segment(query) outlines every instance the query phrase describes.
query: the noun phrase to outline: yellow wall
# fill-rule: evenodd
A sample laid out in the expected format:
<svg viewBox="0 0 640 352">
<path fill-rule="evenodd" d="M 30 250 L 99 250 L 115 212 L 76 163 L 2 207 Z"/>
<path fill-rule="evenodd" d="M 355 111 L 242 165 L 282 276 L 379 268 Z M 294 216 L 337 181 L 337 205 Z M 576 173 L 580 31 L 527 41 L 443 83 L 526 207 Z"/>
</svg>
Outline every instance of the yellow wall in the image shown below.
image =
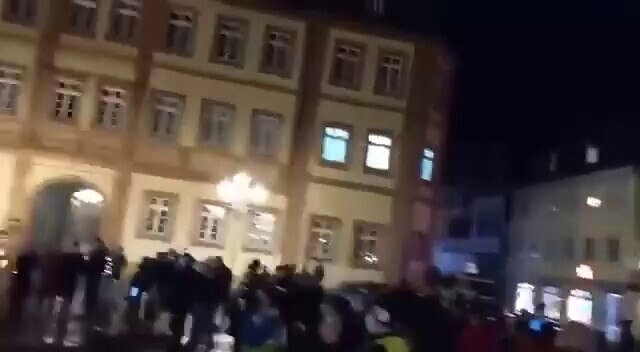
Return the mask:
<svg viewBox="0 0 640 352">
<path fill-rule="evenodd" d="M 374 86 L 377 68 L 378 56 L 379 49 L 386 50 L 405 52 L 409 60 L 409 64 L 404 67 L 406 77 L 410 77 L 411 67 L 414 50 L 413 44 L 360 34 L 337 29 L 332 29 L 330 32 L 328 46 L 326 50 L 326 54 L 322 87 L 323 92 L 334 96 L 347 97 L 361 101 L 371 103 L 382 104 L 390 107 L 399 108 L 404 108 L 406 105 L 406 98 L 400 99 L 376 95 L 374 93 Z M 337 87 L 330 85 L 329 81 L 335 48 L 336 39 L 341 40 L 351 41 L 365 46 L 365 56 L 364 65 L 360 90 L 354 90 Z M 408 92 L 408 85 L 405 91 Z"/>
<path fill-rule="evenodd" d="M 246 9 L 232 7 L 216 1 L 194 0 L 176 1 L 174 2 L 184 6 L 191 6 L 198 10 L 197 25 L 197 31 L 193 58 L 184 58 L 168 54 L 154 53 L 154 62 L 164 64 L 170 64 L 226 76 L 237 79 L 267 83 L 295 90 L 298 86 L 298 80 L 302 63 L 302 55 L 304 39 L 304 23 L 281 17 L 272 16 Z M 245 62 L 243 70 L 224 65 L 209 62 L 216 27 L 218 15 L 238 17 L 247 20 L 249 24 L 249 33 L 245 48 Z M 259 72 L 262 55 L 264 32 L 268 24 L 290 29 L 296 31 L 296 51 L 291 78 L 283 78 L 273 75 L 263 74 Z"/>
<path fill-rule="evenodd" d="M 10 217 L 11 197 L 11 192 L 14 181 L 14 173 L 16 161 L 15 154 L 10 152 L 2 152 L 0 155 L 0 229 L 5 230 L 7 229 L 7 221 Z"/>
</svg>

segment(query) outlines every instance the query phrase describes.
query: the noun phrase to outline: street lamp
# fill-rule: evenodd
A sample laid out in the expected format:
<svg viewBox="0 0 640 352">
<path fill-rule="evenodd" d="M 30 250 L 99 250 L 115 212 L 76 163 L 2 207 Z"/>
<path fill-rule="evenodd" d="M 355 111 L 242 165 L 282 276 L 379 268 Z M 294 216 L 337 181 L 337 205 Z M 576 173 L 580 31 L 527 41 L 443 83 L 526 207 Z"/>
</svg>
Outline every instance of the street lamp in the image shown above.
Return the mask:
<svg viewBox="0 0 640 352">
<path fill-rule="evenodd" d="M 252 179 L 246 172 L 240 172 L 230 178 L 226 178 L 217 184 L 216 189 L 218 196 L 225 202 L 230 204 L 232 210 L 236 210 L 236 212 L 231 211 L 232 216 L 235 214 L 247 214 L 249 205 L 257 205 L 264 204 L 267 200 L 270 194 L 268 190 L 261 184 Z M 228 262 L 232 270 L 234 269 L 237 255 L 242 249 L 243 242 L 245 235 L 233 237 L 233 240 L 228 243 Z M 239 224 L 244 219 L 237 219 Z"/>
</svg>

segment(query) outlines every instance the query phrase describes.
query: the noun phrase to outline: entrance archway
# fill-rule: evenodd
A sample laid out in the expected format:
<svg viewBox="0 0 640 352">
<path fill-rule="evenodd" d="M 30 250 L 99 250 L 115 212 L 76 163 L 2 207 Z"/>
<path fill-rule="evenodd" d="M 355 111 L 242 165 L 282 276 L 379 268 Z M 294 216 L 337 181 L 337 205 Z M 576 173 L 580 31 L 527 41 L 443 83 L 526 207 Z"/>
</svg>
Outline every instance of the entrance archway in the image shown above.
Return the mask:
<svg viewBox="0 0 640 352">
<path fill-rule="evenodd" d="M 48 183 L 38 189 L 33 199 L 32 228 L 33 242 L 36 248 L 43 250 L 66 250 L 71 248 L 76 241 L 80 246 L 81 250 L 85 250 L 94 243 L 95 238 L 100 236 L 100 227 L 104 204 L 103 194 L 93 185 L 83 181 L 73 179 L 71 180 L 61 180 Z"/>
</svg>

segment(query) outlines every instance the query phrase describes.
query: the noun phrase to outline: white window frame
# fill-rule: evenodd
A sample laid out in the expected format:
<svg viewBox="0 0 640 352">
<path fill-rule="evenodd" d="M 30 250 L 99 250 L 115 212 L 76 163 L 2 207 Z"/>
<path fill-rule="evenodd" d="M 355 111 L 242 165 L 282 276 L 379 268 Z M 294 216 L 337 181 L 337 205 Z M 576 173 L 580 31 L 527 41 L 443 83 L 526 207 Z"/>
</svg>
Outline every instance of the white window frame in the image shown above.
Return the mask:
<svg viewBox="0 0 640 352">
<path fill-rule="evenodd" d="M 0 115 L 9 116 L 16 116 L 17 112 L 19 99 L 21 92 L 22 84 L 21 80 L 22 76 L 22 70 L 17 68 L 4 66 L 0 66 Z"/>
<path fill-rule="evenodd" d="M 111 14 L 109 31 L 111 38 L 118 41 L 129 42 L 136 38 L 139 25 L 140 24 L 142 7 L 142 0 L 114 0 L 113 5 L 113 10 Z M 119 17 L 119 26 L 116 26 L 116 21 Z"/>
<path fill-rule="evenodd" d="M 433 181 L 433 178 L 435 170 L 435 151 L 432 149 L 434 148 L 426 147 L 423 150 L 420 167 L 420 178 L 424 181 L 430 182 Z M 430 161 L 431 163 L 431 170 L 430 174 L 428 178 L 423 177 L 423 172 L 422 167 L 425 161 Z"/>
<path fill-rule="evenodd" d="M 226 223 L 226 216 L 228 212 L 227 207 L 222 204 L 211 202 L 202 202 L 200 203 L 197 232 L 197 241 L 206 244 L 213 244 L 220 245 L 224 243 L 224 231 Z"/>
<path fill-rule="evenodd" d="M 294 35 L 292 31 L 273 27 L 267 27 L 265 38 L 265 47 L 263 57 L 262 71 L 265 73 L 274 74 L 282 76 L 288 76 L 291 68 L 291 60 L 293 51 Z M 269 62 L 267 54 L 271 49 L 273 52 L 272 62 Z M 284 67 L 279 67 L 277 63 L 284 62 Z"/>
<path fill-rule="evenodd" d="M 180 126 L 185 107 L 185 101 L 184 97 L 164 91 L 156 91 L 153 95 L 152 119 L 150 132 L 152 137 L 162 140 L 173 141 L 177 138 L 180 128 Z"/>
<path fill-rule="evenodd" d="M 376 90 L 378 94 L 388 96 L 398 96 L 402 93 L 403 81 L 405 64 L 406 58 L 402 55 L 383 52 L 381 54 L 381 58 L 379 64 L 380 65 L 378 74 L 381 76 L 377 78 L 377 84 L 379 85 Z M 395 78 L 397 86 L 392 86 Z"/>
<path fill-rule="evenodd" d="M 105 85 L 100 88 L 100 100 L 97 121 L 97 125 L 106 129 L 117 129 L 123 126 L 126 120 L 127 110 L 127 91 L 120 87 Z"/>
<path fill-rule="evenodd" d="M 353 238 L 354 244 L 354 250 L 353 257 L 354 263 L 357 267 L 376 268 L 379 266 L 380 237 L 384 229 L 383 225 L 355 219 L 353 228 L 354 230 Z M 362 250 L 358 251 L 357 244 L 365 242 L 373 242 L 373 250 L 365 253 Z M 357 231 L 359 228 L 363 230 L 364 234 L 359 234 Z M 372 231 L 377 234 L 372 235 Z"/>
<path fill-rule="evenodd" d="M 243 65 L 246 40 L 247 22 L 241 18 L 218 17 L 218 29 L 216 35 L 216 41 L 213 48 L 215 61 L 240 67 Z M 223 49 L 223 53 L 219 53 L 221 48 Z M 233 52 L 235 48 L 236 52 L 234 54 Z"/>
<path fill-rule="evenodd" d="M 80 109 L 82 94 L 83 83 L 79 80 L 64 78 L 59 78 L 56 80 L 55 97 L 55 103 L 53 116 L 55 120 L 63 122 L 71 122 L 77 119 Z M 71 108 L 68 106 L 72 105 Z"/>
<path fill-rule="evenodd" d="M 363 63 L 364 49 L 358 45 L 346 43 L 339 41 L 336 44 L 334 56 L 332 64 L 331 81 L 332 85 L 346 88 L 355 89 L 359 88 L 360 84 L 360 74 L 361 66 Z M 353 66 L 353 76 L 350 80 L 346 77 L 340 77 L 336 71 L 338 60 L 343 61 L 343 67 L 348 64 Z M 341 74 L 345 73 L 344 67 Z"/>
<path fill-rule="evenodd" d="M 202 109 L 200 137 L 201 141 L 208 146 L 225 149 L 229 147 L 233 134 L 233 128 L 236 112 L 236 108 L 233 104 L 222 103 L 215 101 L 204 99 L 202 103 Z M 226 125 L 224 128 L 220 129 L 221 125 Z"/>
<path fill-rule="evenodd" d="M 244 246 L 245 250 L 250 251 L 266 252 L 270 253 L 273 249 L 275 243 L 278 220 L 276 212 L 271 210 L 251 209 L 249 212 L 249 229 Z M 261 227 L 256 220 L 257 216 L 271 217 L 271 221 L 270 228 Z"/>
<path fill-rule="evenodd" d="M 325 216 L 316 215 L 312 215 L 310 221 L 309 253 L 308 254 L 309 258 L 318 261 L 333 261 L 336 250 L 335 248 L 340 225 L 340 221 L 338 219 Z"/>
<path fill-rule="evenodd" d="M 167 30 L 169 32 L 173 26 L 173 34 L 171 38 L 169 38 L 169 33 L 166 34 L 165 39 L 165 46 L 167 50 L 180 55 L 191 55 L 191 45 L 194 39 L 196 24 L 196 11 L 189 9 L 172 9 L 169 15 Z M 181 44 L 183 38 L 185 42 Z M 175 16 L 177 18 L 171 18 Z"/>
<path fill-rule="evenodd" d="M 92 35 L 95 31 L 98 13 L 99 0 L 72 0 L 72 4 L 70 20 L 71 20 L 70 27 L 74 33 Z"/>
<path fill-rule="evenodd" d="M 142 221 L 142 237 L 146 237 L 154 239 L 161 239 L 167 241 L 171 239 L 174 214 L 177 202 L 174 195 L 158 192 L 145 192 L 145 206 Z"/>
<path fill-rule="evenodd" d="M 388 174 L 391 170 L 392 166 L 393 150 L 393 138 L 390 133 L 382 131 L 370 131 L 367 135 L 367 144 L 365 156 L 365 170 L 371 172 Z M 387 168 L 381 168 L 372 163 L 371 158 L 372 153 L 381 148 L 388 149 L 388 153 Z"/>
<path fill-rule="evenodd" d="M 281 115 L 267 111 L 255 110 L 253 113 L 252 123 L 251 150 L 254 155 L 266 157 L 277 157 L 281 146 L 282 145 L 281 140 L 283 136 L 282 125 L 282 119 Z"/>
</svg>

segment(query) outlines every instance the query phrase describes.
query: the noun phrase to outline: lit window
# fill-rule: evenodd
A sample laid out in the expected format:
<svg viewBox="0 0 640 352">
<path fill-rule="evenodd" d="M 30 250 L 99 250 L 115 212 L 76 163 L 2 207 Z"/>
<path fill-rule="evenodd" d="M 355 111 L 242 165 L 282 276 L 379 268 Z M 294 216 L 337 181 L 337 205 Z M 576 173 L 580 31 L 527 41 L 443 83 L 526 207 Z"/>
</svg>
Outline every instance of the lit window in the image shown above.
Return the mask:
<svg viewBox="0 0 640 352">
<path fill-rule="evenodd" d="M 340 221 L 334 218 L 323 216 L 311 216 L 310 235 L 308 251 L 309 258 L 321 261 L 330 261 L 333 259 L 334 251 L 335 237 L 340 227 Z"/>
<path fill-rule="evenodd" d="M 332 85 L 353 89 L 359 88 L 360 80 L 360 71 L 362 63 L 362 49 L 353 45 L 337 44 L 333 64 L 331 82 Z"/>
<path fill-rule="evenodd" d="M 235 106 L 228 104 L 219 103 L 209 100 L 204 100 L 203 102 L 201 122 L 201 140 L 205 143 L 211 146 L 221 148 L 225 148 L 229 146 L 230 140 L 232 134 L 233 122 L 235 114 Z"/>
<path fill-rule="evenodd" d="M 433 150 L 429 148 L 424 148 L 422 157 L 421 162 L 421 171 L 420 176 L 422 180 L 428 181 L 432 181 L 433 179 L 434 162 L 435 154 Z"/>
<path fill-rule="evenodd" d="M 82 83 L 78 81 L 66 79 L 58 79 L 55 91 L 56 96 L 55 103 L 55 119 L 65 122 L 74 120 L 77 116 L 79 109 L 79 103 L 80 103 Z"/>
<path fill-rule="evenodd" d="M 384 15 L 385 11 L 385 0 L 368 0 L 368 4 L 369 10 L 370 11 L 374 14 L 379 16 Z"/>
<path fill-rule="evenodd" d="M 17 103 L 21 88 L 21 71 L 18 69 L 6 67 L 0 67 L 0 115 L 15 115 L 16 113 Z"/>
<path fill-rule="evenodd" d="M 201 207 L 199 234 L 199 240 L 206 242 L 222 243 L 222 230 L 226 213 L 226 208 L 220 205 L 204 204 Z"/>
<path fill-rule="evenodd" d="M 251 222 L 247 240 L 245 244 L 245 248 L 252 250 L 265 251 L 269 252 L 271 251 L 275 233 L 276 217 L 273 213 L 258 211 L 251 211 Z"/>
<path fill-rule="evenodd" d="M 595 146 L 591 145 L 588 145 L 585 150 L 585 160 L 587 164 L 595 164 L 599 162 L 599 148 Z"/>
<path fill-rule="evenodd" d="M 285 76 L 289 74 L 291 64 L 293 36 L 291 32 L 268 27 L 266 37 L 266 42 L 263 57 L 262 71 L 266 73 L 270 73 Z"/>
<path fill-rule="evenodd" d="M 155 95 L 153 111 L 151 131 L 152 136 L 160 139 L 171 140 L 175 140 L 184 109 L 184 97 L 169 93 L 161 92 L 157 92 Z"/>
<path fill-rule="evenodd" d="M 382 232 L 384 227 L 383 225 L 360 221 L 354 221 L 354 261 L 356 266 L 365 267 L 377 267 L 379 263 L 379 252 L 378 243 L 379 237 Z"/>
<path fill-rule="evenodd" d="M 4 3 L 4 19 L 6 20 L 15 22 L 27 25 L 34 25 L 36 20 L 38 5 L 38 0 L 5 0 Z"/>
<path fill-rule="evenodd" d="M 587 326 L 591 326 L 592 322 L 593 299 L 591 293 L 583 290 L 575 289 L 570 291 L 570 294 L 567 300 L 567 318 L 569 321 L 573 321 L 581 323 Z"/>
<path fill-rule="evenodd" d="M 391 96 L 398 96 L 402 90 L 402 79 L 404 63 L 404 57 L 396 55 L 383 54 L 380 60 L 376 82 L 376 94 Z"/>
<path fill-rule="evenodd" d="M 544 315 L 548 318 L 556 320 L 560 320 L 562 308 L 563 300 L 560 296 L 561 292 L 559 288 L 553 287 L 545 287 L 543 293 L 543 303 L 545 304 Z"/>
<path fill-rule="evenodd" d="M 245 34 L 248 30 L 248 26 L 246 20 L 219 17 L 218 31 L 217 36 L 217 42 L 215 46 L 215 60 L 219 62 L 237 66 L 243 66 L 245 43 Z"/>
<path fill-rule="evenodd" d="M 126 91 L 120 88 L 107 86 L 101 88 L 101 96 L 99 104 L 99 109 L 97 122 L 99 126 L 104 128 L 113 129 L 120 127 L 124 122 L 126 118 L 127 105 L 126 100 Z"/>
<path fill-rule="evenodd" d="M 174 200 L 168 197 L 156 196 L 148 196 L 147 206 L 144 223 L 145 225 L 144 230 L 146 235 L 165 238 L 169 237 L 171 217 L 173 212 Z"/>
<path fill-rule="evenodd" d="M 366 160 L 365 164 L 367 168 L 380 171 L 388 171 L 390 167 L 392 140 L 389 136 L 380 134 L 370 133 L 368 136 L 368 143 L 366 153 Z"/>
<path fill-rule="evenodd" d="M 173 10 L 170 14 L 165 45 L 166 45 L 166 49 L 176 54 L 187 56 L 191 56 L 191 48 L 194 35 L 195 12 L 191 10 Z"/>
<path fill-rule="evenodd" d="M 322 145 L 322 159 L 327 162 L 333 163 L 346 164 L 347 162 L 350 139 L 350 131 L 345 128 L 338 127 L 326 126 L 324 129 Z"/>
<path fill-rule="evenodd" d="M 602 201 L 601 199 L 596 197 L 588 196 L 586 202 L 586 204 L 590 207 L 594 208 L 598 208 L 601 207 L 602 203 Z"/>
<path fill-rule="evenodd" d="M 534 289 L 535 287 L 527 283 L 520 283 L 517 284 L 515 304 L 514 306 L 515 312 L 519 312 L 526 311 L 533 314 L 534 312 Z"/>
<path fill-rule="evenodd" d="M 87 35 L 93 35 L 95 31 L 97 8 L 98 4 L 97 0 L 72 0 L 70 21 L 70 30 L 75 33 Z"/>
<path fill-rule="evenodd" d="M 252 122 L 251 148 L 254 155 L 273 157 L 278 154 L 281 143 L 281 119 L 279 115 L 262 111 L 255 111 Z"/>
<path fill-rule="evenodd" d="M 608 260 L 613 263 L 615 263 L 619 261 L 620 253 L 620 240 L 616 238 L 609 238 L 607 241 L 607 246 Z"/>
<path fill-rule="evenodd" d="M 116 0 L 113 4 L 111 24 L 109 33 L 111 38 L 114 40 L 122 42 L 131 42 L 137 35 L 138 27 L 139 27 L 142 8 L 142 4 L 141 0 Z"/>
</svg>

